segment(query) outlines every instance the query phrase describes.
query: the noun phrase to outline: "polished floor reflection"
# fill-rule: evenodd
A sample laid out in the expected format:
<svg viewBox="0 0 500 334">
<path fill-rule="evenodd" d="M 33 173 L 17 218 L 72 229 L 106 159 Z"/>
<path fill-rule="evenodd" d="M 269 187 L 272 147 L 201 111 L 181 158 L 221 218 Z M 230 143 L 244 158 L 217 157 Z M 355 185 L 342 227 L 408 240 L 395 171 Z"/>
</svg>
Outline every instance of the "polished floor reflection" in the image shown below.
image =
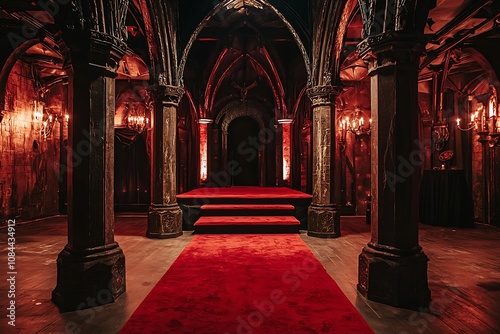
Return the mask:
<svg viewBox="0 0 500 334">
<path fill-rule="evenodd" d="M 302 232 L 301 237 L 376 333 L 499 333 L 500 327 L 500 229 L 482 225 L 469 229 L 461 229 L 421 225 L 421 244 L 430 260 L 428 274 L 433 300 L 429 312 L 415 312 L 366 301 L 356 293 L 358 255 L 370 238 L 369 227 L 364 221 L 364 217 L 342 217 L 342 237 L 328 240 L 312 238 Z M 166 240 L 153 240 L 145 238 L 147 219 L 143 214 L 117 215 L 116 238 L 126 255 L 127 273 L 127 292 L 114 304 L 78 312 L 60 314 L 49 299 L 56 282 L 56 257 L 66 242 L 66 217 L 57 217 L 17 226 L 17 240 L 18 292 L 16 296 L 17 312 L 16 330 L 25 333 L 117 333 L 192 238 L 192 232 L 185 232 L 181 238 Z M 0 332 L 9 333 L 5 320 L 0 325 Z M 1 296 L 7 294 L 3 284 L 0 289 Z M 1 249 L 1 256 L 6 257 L 6 249 Z M 4 310 L 5 299 L 1 299 L 1 306 Z M 5 237 L 5 230 L 0 230 L 1 236 Z"/>
</svg>

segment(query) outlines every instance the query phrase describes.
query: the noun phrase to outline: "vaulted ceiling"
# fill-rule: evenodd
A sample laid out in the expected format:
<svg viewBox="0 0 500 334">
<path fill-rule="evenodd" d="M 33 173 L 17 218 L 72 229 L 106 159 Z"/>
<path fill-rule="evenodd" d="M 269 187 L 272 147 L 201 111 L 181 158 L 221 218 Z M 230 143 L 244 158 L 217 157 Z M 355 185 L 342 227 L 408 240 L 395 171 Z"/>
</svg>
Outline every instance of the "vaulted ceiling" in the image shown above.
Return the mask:
<svg viewBox="0 0 500 334">
<path fill-rule="evenodd" d="M 288 83 L 292 81 L 303 83 L 308 70 L 304 57 L 311 58 L 313 22 L 324 0 L 293 1 L 279 0 L 228 0 L 222 1 L 184 0 L 178 2 L 179 59 L 185 51 L 187 66 L 185 74 L 188 88 L 201 92 L 192 98 L 205 109 L 210 109 L 219 97 L 218 92 L 222 89 L 237 98 L 259 95 L 262 100 L 283 109 L 290 108 L 291 101 L 286 101 Z M 425 31 L 428 41 L 425 54 L 421 62 L 421 76 L 425 76 L 447 64 L 452 76 L 458 73 L 474 73 L 484 67 L 482 63 L 489 62 L 496 70 L 500 69 L 500 59 L 492 46 L 498 44 L 500 37 L 500 0 L 436 0 L 436 7 L 431 10 Z M 34 65 L 40 80 L 48 83 L 66 74 L 61 68 L 64 61 L 54 40 L 57 29 L 54 25 L 54 9 L 58 2 L 48 7 L 45 2 L 26 0 L 0 0 L 0 28 L 4 32 L 1 37 L 3 64 L 20 40 L 13 40 L 11 32 L 23 37 L 27 26 L 31 27 L 30 37 L 39 38 L 41 42 L 31 47 L 20 56 L 22 60 Z M 141 9 L 143 0 L 131 0 L 127 22 L 129 37 L 128 44 L 130 49 L 126 65 L 122 64 L 119 72 L 122 78 L 145 80 L 147 76 L 144 72 L 148 65 L 148 47 L 142 19 Z M 353 55 L 361 38 L 361 17 L 356 9 L 351 18 L 346 35 L 343 56 L 343 83 L 364 77 L 363 64 Z M 482 59 L 461 50 L 465 48 L 474 48 L 482 53 Z"/>
</svg>

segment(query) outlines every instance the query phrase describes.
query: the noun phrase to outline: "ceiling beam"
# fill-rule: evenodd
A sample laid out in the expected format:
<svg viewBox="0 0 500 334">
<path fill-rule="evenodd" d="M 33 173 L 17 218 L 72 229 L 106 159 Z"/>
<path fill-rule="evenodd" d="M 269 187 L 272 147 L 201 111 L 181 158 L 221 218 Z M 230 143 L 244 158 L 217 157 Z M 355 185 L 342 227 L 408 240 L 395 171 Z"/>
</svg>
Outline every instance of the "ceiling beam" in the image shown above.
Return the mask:
<svg viewBox="0 0 500 334">
<path fill-rule="evenodd" d="M 470 29 L 461 30 L 452 38 L 447 39 L 445 43 L 437 49 L 429 51 L 427 57 L 421 62 L 420 69 L 424 68 L 430 64 L 437 58 L 442 54 L 453 48 L 466 40 L 470 37 L 474 35 L 476 31 L 480 30 L 480 29 L 491 21 L 499 17 L 500 14 L 497 10 L 494 15 L 491 17 L 482 21 L 482 22 Z"/>
<path fill-rule="evenodd" d="M 494 1 L 490 0 L 480 0 L 478 1 L 472 1 L 470 5 L 466 7 L 463 11 L 446 24 L 446 25 L 433 35 L 431 35 L 431 41 L 437 41 L 439 40 L 458 26 L 462 24 L 462 23 L 476 15 L 480 10 L 486 6 L 491 4 Z"/>
</svg>

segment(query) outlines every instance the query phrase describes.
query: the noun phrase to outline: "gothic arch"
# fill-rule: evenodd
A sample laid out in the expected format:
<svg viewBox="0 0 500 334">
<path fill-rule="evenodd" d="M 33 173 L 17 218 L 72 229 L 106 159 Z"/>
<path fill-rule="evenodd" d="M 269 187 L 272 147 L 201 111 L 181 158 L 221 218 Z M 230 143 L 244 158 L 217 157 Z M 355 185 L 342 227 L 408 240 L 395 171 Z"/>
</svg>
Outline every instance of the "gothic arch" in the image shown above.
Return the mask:
<svg viewBox="0 0 500 334">
<path fill-rule="evenodd" d="M 311 81 L 313 86 L 320 86 L 333 84 L 337 84 L 338 77 L 340 69 L 340 58 L 345 35 L 349 22 L 359 0 L 343 0 L 341 1 L 324 1 L 321 10 L 319 24 L 315 28 L 316 31 L 313 43 L 313 59 L 315 59 L 313 66 L 312 77 Z"/>
<path fill-rule="evenodd" d="M 174 1 L 148 0 L 141 0 L 141 7 L 149 49 L 151 69 L 150 81 L 154 84 L 177 86 L 179 82 L 178 73 L 177 41 L 176 26 L 176 19 L 177 9 Z"/>
<path fill-rule="evenodd" d="M 177 76 L 177 82 L 179 86 L 183 86 L 183 82 L 184 72 L 188 57 L 191 49 L 199 34 L 211 18 L 234 0 L 225 0 L 215 5 L 210 13 L 201 21 L 191 36 L 184 50 L 179 64 Z M 267 0 L 255 0 L 264 6 L 270 8 L 280 19 L 290 32 L 298 47 L 303 58 L 308 77 L 308 82 L 310 81 L 311 75 L 311 63 L 306 49 L 304 44 L 291 24 L 282 13 Z"/>
<path fill-rule="evenodd" d="M 0 112 L 4 112 L 6 88 L 10 72 L 21 55 L 25 53 L 29 49 L 36 44 L 40 43 L 40 39 L 32 39 L 26 41 L 18 46 L 5 60 L 6 61 L 1 64 L 2 66 L 0 73 Z"/>
</svg>

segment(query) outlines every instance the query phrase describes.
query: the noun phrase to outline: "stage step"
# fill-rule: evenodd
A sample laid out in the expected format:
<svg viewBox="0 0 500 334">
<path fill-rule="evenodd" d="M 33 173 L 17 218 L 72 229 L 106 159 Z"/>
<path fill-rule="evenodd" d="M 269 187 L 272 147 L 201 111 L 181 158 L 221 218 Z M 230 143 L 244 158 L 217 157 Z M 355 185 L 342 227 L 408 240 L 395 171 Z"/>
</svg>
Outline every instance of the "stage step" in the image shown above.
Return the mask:
<svg viewBox="0 0 500 334">
<path fill-rule="evenodd" d="M 284 187 L 260 187 L 243 186 L 239 187 L 209 187 L 201 188 L 177 195 L 177 201 L 183 213 L 183 230 L 201 231 L 194 224 L 201 218 L 215 217 L 218 222 L 224 222 L 223 217 L 293 217 L 301 223 L 297 226 L 293 225 L 293 232 L 307 229 L 307 218 L 308 208 L 312 200 L 312 195 Z M 291 230 L 289 226 L 278 224 L 275 230 L 270 221 L 268 225 L 260 224 L 260 229 L 264 231 Z M 246 223 L 251 229 L 242 224 L 231 227 L 232 233 L 238 230 L 245 231 L 249 230 L 253 232 L 257 223 Z M 224 226 L 216 225 L 209 228 L 224 232 L 227 224 L 227 218 Z M 206 228 L 202 226 L 202 231 Z"/>
<path fill-rule="evenodd" d="M 299 233 L 300 223 L 294 216 L 201 216 L 194 225 L 195 233 L 206 234 L 215 234 L 248 233 Z"/>
<path fill-rule="evenodd" d="M 295 208 L 293 205 L 287 204 L 208 204 L 201 206 L 202 216 L 293 216 Z"/>
</svg>

